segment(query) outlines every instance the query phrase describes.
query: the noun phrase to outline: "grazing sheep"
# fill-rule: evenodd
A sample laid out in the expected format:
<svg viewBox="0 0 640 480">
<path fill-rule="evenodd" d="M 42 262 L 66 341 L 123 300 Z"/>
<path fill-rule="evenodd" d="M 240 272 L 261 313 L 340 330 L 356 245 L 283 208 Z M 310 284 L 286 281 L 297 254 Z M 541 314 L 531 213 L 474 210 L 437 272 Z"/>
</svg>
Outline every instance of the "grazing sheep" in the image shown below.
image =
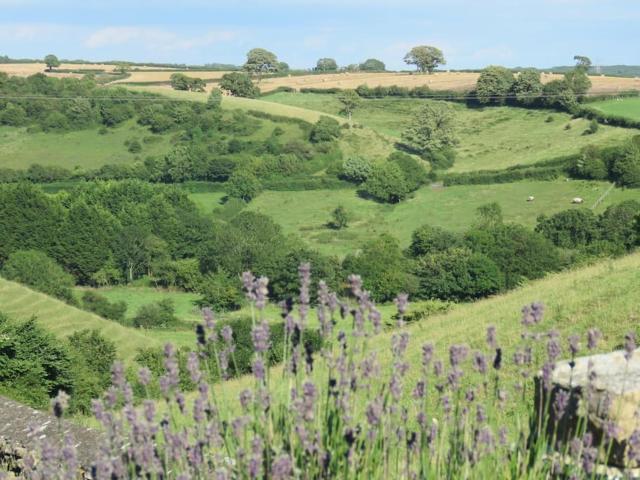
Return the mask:
<svg viewBox="0 0 640 480">
<path fill-rule="evenodd" d="M 528 196 L 527 198 L 527 202 L 533 202 L 535 199 L 535 197 L 533 196 Z"/>
<path fill-rule="evenodd" d="M 574 197 L 572 201 L 572 204 L 581 204 L 585 201 L 583 199 L 579 197 Z"/>
</svg>

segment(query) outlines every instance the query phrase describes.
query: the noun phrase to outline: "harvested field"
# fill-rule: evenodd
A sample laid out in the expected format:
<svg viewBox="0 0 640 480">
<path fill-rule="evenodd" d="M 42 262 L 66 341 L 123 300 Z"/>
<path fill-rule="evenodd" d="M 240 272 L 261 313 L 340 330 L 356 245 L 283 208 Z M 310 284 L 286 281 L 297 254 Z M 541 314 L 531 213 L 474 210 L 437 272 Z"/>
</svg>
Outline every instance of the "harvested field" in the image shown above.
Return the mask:
<svg viewBox="0 0 640 480">
<path fill-rule="evenodd" d="M 0 64 L 0 72 L 4 72 L 12 76 L 29 76 L 38 73 L 43 73 L 58 77 L 81 77 L 81 74 L 61 73 L 56 72 L 59 70 L 103 70 L 106 72 L 112 72 L 116 65 L 108 64 L 73 64 L 63 63 L 51 72 L 46 72 L 46 65 L 43 63 L 18 63 L 16 64 Z"/>
<path fill-rule="evenodd" d="M 309 88 L 328 89 L 332 88 L 353 89 L 360 85 L 366 84 L 371 87 L 396 85 L 409 88 L 426 85 L 435 90 L 448 90 L 463 91 L 473 89 L 477 80 L 479 73 L 457 72 L 441 72 L 430 75 L 406 73 L 388 73 L 343 73 L 284 77 L 265 79 L 260 83 L 261 92 L 269 92 L 281 87 L 291 87 L 296 89 Z M 590 76 L 593 85 L 590 93 L 614 93 L 629 90 L 640 89 L 640 78 Z M 562 78 L 561 74 L 542 74 L 543 83 Z"/>
<path fill-rule="evenodd" d="M 129 77 L 113 82 L 113 84 L 120 83 L 142 83 L 169 82 L 171 76 L 175 73 L 181 73 L 191 77 L 196 77 L 205 80 L 219 80 L 227 72 L 223 71 L 192 71 L 188 70 L 176 71 L 169 70 L 165 71 L 131 71 Z"/>
</svg>

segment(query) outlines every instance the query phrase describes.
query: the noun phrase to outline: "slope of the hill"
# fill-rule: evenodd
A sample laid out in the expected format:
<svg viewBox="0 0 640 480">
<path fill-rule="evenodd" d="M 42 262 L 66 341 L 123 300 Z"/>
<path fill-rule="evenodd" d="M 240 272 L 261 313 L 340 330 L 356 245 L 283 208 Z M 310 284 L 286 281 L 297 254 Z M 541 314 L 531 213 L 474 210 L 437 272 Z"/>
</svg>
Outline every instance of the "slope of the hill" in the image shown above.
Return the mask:
<svg viewBox="0 0 640 480">
<path fill-rule="evenodd" d="M 161 346 L 160 341 L 140 331 L 125 327 L 117 323 L 76 308 L 44 294 L 37 292 L 17 283 L 0 278 L 0 311 L 17 320 L 26 320 L 32 317 L 36 317 L 38 323 L 58 337 L 63 338 L 83 329 L 97 329 L 107 338 L 115 343 L 119 357 L 126 362 L 131 362 L 135 356 L 138 349 L 145 346 Z"/>
</svg>

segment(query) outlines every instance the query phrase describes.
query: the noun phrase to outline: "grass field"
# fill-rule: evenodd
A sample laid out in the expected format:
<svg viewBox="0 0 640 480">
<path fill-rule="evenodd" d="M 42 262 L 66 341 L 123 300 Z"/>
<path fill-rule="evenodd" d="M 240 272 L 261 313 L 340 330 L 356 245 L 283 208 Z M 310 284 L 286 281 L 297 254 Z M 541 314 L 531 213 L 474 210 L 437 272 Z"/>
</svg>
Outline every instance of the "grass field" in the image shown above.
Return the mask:
<svg viewBox="0 0 640 480">
<path fill-rule="evenodd" d="M 409 73 L 385 72 L 374 72 L 368 73 L 358 72 L 352 73 L 343 73 L 315 74 L 309 75 L 272 78 L 263 79 L 260 84 L 261 91 L 266 92 L 272 91 L 280 87 L 290 87 L 298 90 L 302 88 L 312 88 L 327 89 L 332 88 L 353 89 L 361 85 L 366 84 L 371 87 L 396 85 L 411 88 L 425 85 L 435 90 L 455 90 L 459 91 L 470 90 L 474 87 L 478 78 L 479 73 L 457 72 L 440 72 L 429 75 Z M 621 77 L 591 76 L 592 87 L 590 93 L 617 93 L 621 91 L 636 89 L 640 90 L 640 79 L 635 78 Z M 541 78 L 543 83 L 558 79 L 563 79 L 563 75 L 543 73 Z"/>
<path fill-rule="evenodd" d="M 605 113 L 630 118 L 636 120 L 640 120 L 640 97 L 631 97 L 633 98 L 615 99 L 592 103 L 589 105 Z"/>
<path fill-rule="evenodd" d="M 205 80 L 219 80 L 227 72 L 221 71 L 210 71 L 168 70 L 166 71 L 131 71 L 126 79 L 120 79 L 110 83 L 112 84 L 125 83 L 129 83 L 133 82 L 137 83 L 152 82 L 169 82 L 172 74 L 181 73 L 193 78 L 199 78 Z"/>
<path fill-rule="evenodd" d="M 120 126 L 112 129 L 103 135 L 99 134 L 97 128 L 63 133 L 49 132 L 28 133 L 25 128 L 7 127 L 0 127 L 0 167 L 18 169 L 28 168 L 31 164 L 52 165 L 73 169 L 77 167 L 86 168 L 96 168 L 105 164 L 133 163 L 137 157 L 143 158 L 149 155 L 160 155 L 170 150 L 170 136 L 161 136 L 159 141 L 152 143 L 143 143 L 142 138 L 152 135 L 147 128 L 139 126 L 133 121 L 129 121 Z M 136 137 L 141 143 L 143 151 L 136 155 L 129 152 L 123 142 Z"/>
<path fill-rule="evenodd" d="M 73 307 L 65 303 L 16 283 L 0 278 L 0 311 L 17 320 L 27 320 L 35 316 L 38 323 L 58 337 L 64 338 L 79 330 L 88 329 L 99 329 L 103 335 L 115 343 L 119 357 L 128 363 L 132 362 L 139 347 L 146 346 L 162 346 L 160 341 L 142 331 L 124 327 L 115 322 L 107 320 L 88 312 Z"/>
<path fill-rule="evenodd" d="M 505 107 L 469 108 L 461 104 L 451 103 L 457 114 L 459 144 L 457 149 L 458 156 L 451 171 L 458 172 L 486 169 L 500 169 L 516 164 L 528 164 L 576 152 L 585 145 L 613 143 L 636 134 L 636 130 L 602 126 L 595 135 L 583 135 L 590 122 L 584 119 L 571 119 L 570 115 L 558 112 Z M 399 139 L 413 115 L 427 100 L 392 98 L 363 100 L 353 116 L 355 121 L 394 139 Z M 264 100 L 320 111 L 337 115 L 341 108 L 336 96 L 324 94 L 305 94 L 280 92 L 267 96 Z M 566 125 L 572 125 L 568 131 Z M 553 120 L 546 122 L 550 116 Z"/>
<path fill-rule="evenodd" d="M 532 182 L 526 181 L 507 184 L 468 186 L 456 186 L 441 188 L 426 186 L 417 191 L 413 197 L 397 205 L 382 204 L 360 198 L 355 189 L 300 191 L 265 191 L 250 203 L 247 208 L 270 216 L 281 225 L 286 233 L 296 233 L 314 247 L 326 253 L 341 255 L 351 252 L 365 241 L 381 233 L 390 233 L 397 237 L 403 246 L 407 246 L 412 232 L 420 226 L 427 223 L 456 231 L 463 231 L 474 223 L 477 206 L 496 201 L 502 208 L 505 220 L 533 227 L 539 214 L 551 214 L 569 208 L 590 208 L 608 189 L 610 184 L 602 182 L 556 180 L 549 182 Z M 640 200 L 640 190 L 614 188 L 598 206 L 597 212 L 602 212 L 608 205 L 630 199 Z M 327 228 L 333 209 L 340 205 L 344 206 L 351 218 L 348 228 L 338 231 Z M 195 193 L 190 196 L 204 211 L 210 211 L 219 205 L 220 193 Z M 584 206 L 571 205 L 571 199 L 577 196 L 585 200 Z M 535 196 L 535 202 L 525 202 L 529 195 Z"/>
</svg>

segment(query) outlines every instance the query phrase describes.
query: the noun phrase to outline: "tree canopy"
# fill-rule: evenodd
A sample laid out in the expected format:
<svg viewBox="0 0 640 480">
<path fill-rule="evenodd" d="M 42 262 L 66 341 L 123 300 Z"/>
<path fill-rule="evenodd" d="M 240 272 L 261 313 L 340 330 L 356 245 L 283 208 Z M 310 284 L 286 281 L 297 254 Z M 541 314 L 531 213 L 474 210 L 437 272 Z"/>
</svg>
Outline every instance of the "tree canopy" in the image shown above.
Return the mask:
<svg viewBox="0 0 640 480">
<path fill-rule="evenodd" d="M 360 64 L 359 69 L 362 71 L 385 71 L 386 67 L 384 63 L 379 60 L 374 58 L 370 58 Z"/>
<path fill-rule="evenodd" d="M 455 121 L 456 117 L 455 111 L 452 106 L 445 102 L 427 102 L 415 113 L 410 123 L 402 134 L 402 140 L 404 144 L 412 150 L 421 155 L 426 157 L 430 153 L 439 152 L 451 147 L 455 146 L 457 142 Z"/>
<path fill-rule="evenodd" d="M 404 56 L 404 62 L 410 65 L 415 65 L 420 72 L 426 72 L 431 73 L 440 65 L 445 65 L 446 63 L 443 53 L 440 49 L 432 46 L 423 45 L 414 47 Z"/>
<path fill-rule="evenodd" d="M 61 63 L 57 57 L 58 56 L 56 56 L 52 54 L 48 54 L 44 59 L 44 63 L 46 64 L 48 70 L 50 71 L 54 68 L 58 67 L 62 64 Z"/>
<path fill-rule="evenodd" d="M 317 71 L 322 72 L 337 71 L 338 67 L 336 60 L 332 58 L 320 58 L 317 62 L 315 69 Z"/>
<path fill-rule="evenodd" d="M 260 80 L 263 74 L 279 70 L 279 63 L 276 54 L 265 49 L 261 48 L 254 48 L 247 53 L 247 61 L 242 68 L 251 74 L 256 74 Z"/>
</svg>

